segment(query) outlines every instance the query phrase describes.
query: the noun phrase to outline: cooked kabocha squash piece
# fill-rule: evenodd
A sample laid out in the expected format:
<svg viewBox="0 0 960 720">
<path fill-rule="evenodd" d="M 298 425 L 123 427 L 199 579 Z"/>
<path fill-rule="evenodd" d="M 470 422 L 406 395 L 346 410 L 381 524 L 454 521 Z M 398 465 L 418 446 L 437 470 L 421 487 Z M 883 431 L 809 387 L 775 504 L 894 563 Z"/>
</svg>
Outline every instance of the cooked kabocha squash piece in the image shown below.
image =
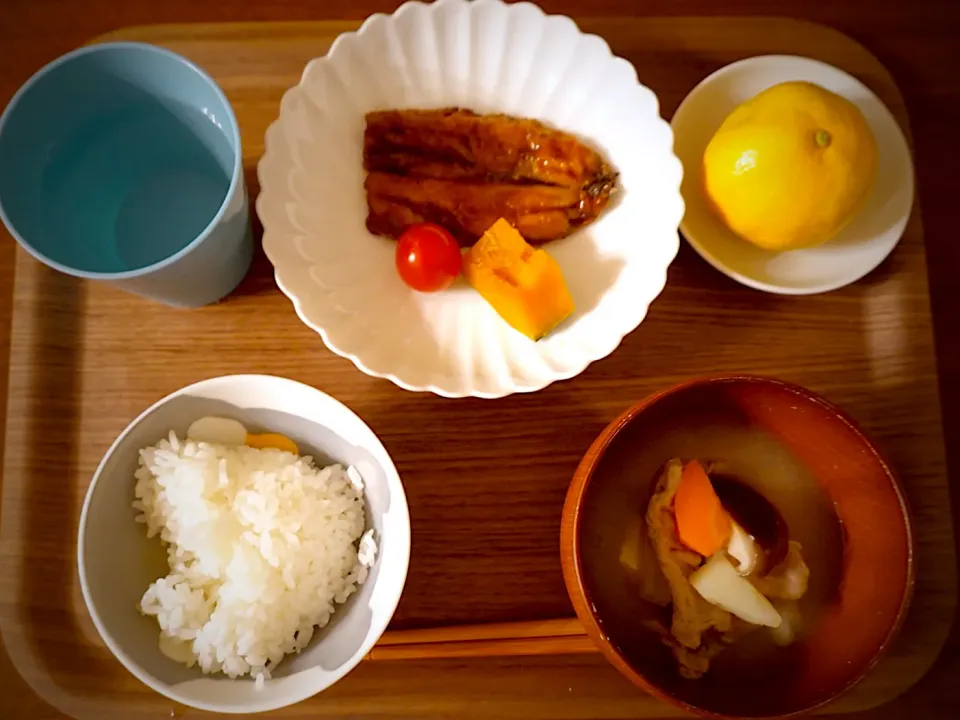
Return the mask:
<svg viewBox="0 0 960 720">
<path fill-rule="evenodd" d="M 468 282 L 482 295 L 508 324 L 531 339 L 540 340 L 573 312 L 574 305 L 559 266 L 544 250 L 532 248 L 509 222 L 501 218 L 495 222 L 463 256 L 463 273 Z"/>
</svg>

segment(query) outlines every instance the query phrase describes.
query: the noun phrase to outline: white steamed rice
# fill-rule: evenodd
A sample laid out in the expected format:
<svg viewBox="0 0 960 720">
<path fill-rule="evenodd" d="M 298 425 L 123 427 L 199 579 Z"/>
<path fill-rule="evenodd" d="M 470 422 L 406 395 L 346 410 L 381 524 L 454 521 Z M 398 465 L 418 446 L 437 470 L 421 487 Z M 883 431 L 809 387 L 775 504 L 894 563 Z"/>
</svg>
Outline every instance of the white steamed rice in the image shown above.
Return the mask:
<svg viewBox="0 0 960 720">
<path fill-rule="evenodd" d="M 327 625 L 337 605 L 344 602 L 364 582 L 377 551 L 372 528 L 364 532 L 363 482 L 357 470 L 334 465 L 318 470 L 312 459 L 277 450 L 181 441 L 172 431 L 167 439 L 141 450 L 133 505 L 150 538 L 159 535 L 167 548 L 170 573 L 149 585 L 140 602 L 141 612 L 156 617 L 160 628 L 160 648 L 168 656 L 191 667 L 196 663 L 206 674 L 220 671 L 231 677 L 252 675 L 260 686 L 286 654 L 298 652 L 309 643 L 316 627 Z"/>
</svg>

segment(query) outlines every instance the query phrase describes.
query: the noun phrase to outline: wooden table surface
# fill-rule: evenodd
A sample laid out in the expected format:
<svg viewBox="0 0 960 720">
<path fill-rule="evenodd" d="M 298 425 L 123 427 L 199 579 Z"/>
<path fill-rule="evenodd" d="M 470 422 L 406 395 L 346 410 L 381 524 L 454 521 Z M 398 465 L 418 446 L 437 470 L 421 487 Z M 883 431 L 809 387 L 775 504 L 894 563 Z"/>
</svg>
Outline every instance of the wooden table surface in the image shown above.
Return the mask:
<svg viewBox="0 0 960 720">
<path fill-rule="evenodd" d="M 960 121 L 960 4 L 954 0 L 846 0 L 830 5 L 794 0 L 540 0 L 546 10 L 573 15 L 768 14 L 806 18 L 836 27 L 862 42 L 889 68 L 904 95 L 911 118 L 927 247 L 948 462 L 953 469 L 960 463 L 960 378 L 960 334 L 952 332 L 951 322 L 960 312 L 960 289 L 951 271 L 960 267 L 960 246 L 954 244 L 950 219 L 954 203 L 954 166 L 960 155 L 960 139 L 955 130 Z M 5 105 L 18 86 L 47 61 L 98 34 L 129 25 L 165 22 L 358 18 L 375 11 L 391 11 L 398 3 L 387 0 L 169 0 L 158 4 L 140 0 L 3 0 L 0 4 L 0 47 L 3 51 L 0 74 L 0 101 Z M 953 717 L 960 697 L 960 629 L 955 629 L 939 661 L 925 679 L 895 702 L 853 718 L 900 718 L 912 713 L 924 718 Z M 13 246 L 8 240 L 0 248 L 0 358 L 8 356 L 10 300 L 13 268 Z M 4 717 L 4 698 L 30 692 L 10 665 L 5 653 L 0 652 L 0 717 Z M 6 367 L 0 368 L 0 393 L 6 397 Z M 960 505 L 956 492 L 952 498 L 955 517 Z M 36 718 L 61 717 L 52 710 Z M 15 423 L 17 418 L 0 418 Z"/>
</svg>

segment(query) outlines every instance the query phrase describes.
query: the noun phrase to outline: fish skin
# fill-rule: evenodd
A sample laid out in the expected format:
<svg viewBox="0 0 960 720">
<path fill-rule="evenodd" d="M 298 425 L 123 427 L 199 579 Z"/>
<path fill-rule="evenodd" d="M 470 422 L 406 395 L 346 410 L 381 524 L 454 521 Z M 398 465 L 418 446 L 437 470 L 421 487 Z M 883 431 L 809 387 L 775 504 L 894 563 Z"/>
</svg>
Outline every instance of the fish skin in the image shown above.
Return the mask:
<svg viewBox="0 0 960 720">
<path fill-rule="evenodd" d="M 616 187 L 617 174 L 599 154 L 570 134 L 549 128 L 538 121 L 499 115 L 480 115 L 468 110 L 449 108 L 440 110 L 390 110 L 368 113 L 364 142 L 364 168 L 369 172 L 365 183 L 368 205 L 367 227 L 372 233 L 397 238 L 413 222 L 434 222 L 447 228 L 462 246 L 472 245 L 497 218 L 505 217 L 532 243 L 540 244 L 559 239 L 592 222 L 607 205 Z"/>
<path fill-rule="evenodd" d="M 583 224 L 576 206 L 580 201 L 576 189 L 548 186 L 473 183 L 399 176 L 375 172 L 368 174 L 365 184 L 369 209 L 367 228 L 375 234 L 397 238 L 411 224 L 422 222 L 436 223 L 447 229 L 461 246 L 470 247 L 501 216 L 509 222 L 532 244 L 542 244 L 568 235 Z"/>
</svg>

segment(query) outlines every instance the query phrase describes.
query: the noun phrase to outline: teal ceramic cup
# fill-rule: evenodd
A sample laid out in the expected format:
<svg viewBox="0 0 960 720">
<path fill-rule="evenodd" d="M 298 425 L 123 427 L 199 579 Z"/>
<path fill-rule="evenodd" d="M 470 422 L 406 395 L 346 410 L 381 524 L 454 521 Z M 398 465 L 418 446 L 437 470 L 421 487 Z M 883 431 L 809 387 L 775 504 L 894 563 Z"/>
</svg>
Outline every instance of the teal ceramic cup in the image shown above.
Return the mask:
<svg viewBox="0 0 960 720">
<path fill-rule="evenodd" d="M 18 91 L 0 117 L 0 217 L 16 240 L 39 261 L 69 275 L 111 283 L 125 290 L 175 307 L 197 307 L 220 300 L 236 287 L 249 269 L 253 250 L 238 124 L 225 95 L 212 79 L 189 60 L 163 49 L 140 43 L 109 43 L 85 47 L 67 54 L 40 70 Z"/>
</svg>

